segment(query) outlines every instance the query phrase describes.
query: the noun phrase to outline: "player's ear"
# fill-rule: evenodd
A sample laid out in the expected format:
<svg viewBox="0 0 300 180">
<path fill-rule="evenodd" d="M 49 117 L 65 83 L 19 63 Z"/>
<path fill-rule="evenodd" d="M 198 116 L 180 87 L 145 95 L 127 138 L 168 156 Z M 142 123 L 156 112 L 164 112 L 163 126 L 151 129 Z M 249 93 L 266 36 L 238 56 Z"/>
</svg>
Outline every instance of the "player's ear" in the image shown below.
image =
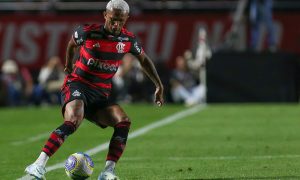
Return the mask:
<svg viewBox="0 0 300 180">
<path fill-rule="evenodd" d="M 127 20 L 128 20 L 129 16 L 128 12 L 125 16 L 125 24 Z"/>
<path fill-rule="evenodd" d="M 106 18 L 107 12 L 105 11 L 103 11 L 103 16 L 105 20 Z"/>
<path fill-rule="evenodd" d="M 126 20 L 130 17 L 128 12 L 127 14 L 126 12 Z"/>
</svg>

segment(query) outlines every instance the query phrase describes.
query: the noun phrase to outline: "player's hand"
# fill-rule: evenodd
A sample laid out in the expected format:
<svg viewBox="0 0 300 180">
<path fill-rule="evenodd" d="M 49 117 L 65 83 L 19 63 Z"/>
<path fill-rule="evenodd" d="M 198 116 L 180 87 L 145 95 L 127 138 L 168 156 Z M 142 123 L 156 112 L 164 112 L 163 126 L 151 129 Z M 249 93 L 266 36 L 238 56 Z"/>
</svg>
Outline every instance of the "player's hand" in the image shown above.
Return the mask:
<svg viewBox="0 0 300 180">
<path fill-rule="evenodd" d="M 158 106 L 162 106 L 164 102 L 163 95 L 163 87 L 157 87 L 155 93 L 155 102 Z"/>
</svg>

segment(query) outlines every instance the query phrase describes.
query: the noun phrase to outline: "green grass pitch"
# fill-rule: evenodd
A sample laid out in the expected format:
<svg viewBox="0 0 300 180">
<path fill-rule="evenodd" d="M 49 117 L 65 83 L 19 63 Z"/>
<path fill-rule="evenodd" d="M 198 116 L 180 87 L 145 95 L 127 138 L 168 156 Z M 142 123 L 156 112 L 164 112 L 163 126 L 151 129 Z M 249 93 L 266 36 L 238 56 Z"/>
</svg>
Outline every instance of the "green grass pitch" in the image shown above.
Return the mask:
<svg viewBox="0 0 300 180">
<path fill-rule="evenodd" d="M 123 180 L 166 179 L 300 179 L 300 105 L 294 104 L 232 104 L 228 105 L 209 105 L 202 110 L 165 126 L 159 127 L 128 141 L 126 150 L 119 162 L 116 171 L 117 175 Z M 37 157 L 49 133 L 62 123 L 62 119 L 59 107 L 49 107 L 45 108 L 16 108 L 10 109 L 4 108 L 0 109 L 0 150 L 1 154 L 0 169 L 0 179 L 10 180 L 17 179 L 24 175 L 24 168 Z M 86 120 L 74 135 L 69 137 L 64 144 L 48 162 L 48 166 L 63 162 L 71 154 L 75 152 L 82 152 L 93 148 L 109 140 L 112 133 L 112 128 L 101 129 Z M 131 132 L 166 117 L 173 115 L 177 112 L 187 110 L 183 106 L 175 105 L 166 105 L 161 108 L 145 104 L 137 104 L 133 105 L 122 105 L 132 120 Z M 107 151 L 103 151 L 91 156 L 96 165 L 91 180 L 96 179 L 104 164 Z M 49 180 L 62 180 L 67 179 L 64 169 L 60 168 L 47 173 L 45 177 Z"/>
</svg>

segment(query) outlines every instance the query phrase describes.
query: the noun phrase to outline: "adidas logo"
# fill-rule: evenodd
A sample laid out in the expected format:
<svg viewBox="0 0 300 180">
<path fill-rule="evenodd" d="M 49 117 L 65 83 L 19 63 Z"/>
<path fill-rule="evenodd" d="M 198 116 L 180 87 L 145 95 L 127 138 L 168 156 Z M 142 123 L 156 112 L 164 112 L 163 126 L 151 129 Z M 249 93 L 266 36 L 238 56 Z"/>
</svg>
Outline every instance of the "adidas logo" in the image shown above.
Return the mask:
<svg viewBox="0 0 300 180">
<path fill-rule="evenodd" d="M 100 48 L 100 44 L 98 43 L 97 43 L 92 46 L 95 48 Z"/>
</svg>

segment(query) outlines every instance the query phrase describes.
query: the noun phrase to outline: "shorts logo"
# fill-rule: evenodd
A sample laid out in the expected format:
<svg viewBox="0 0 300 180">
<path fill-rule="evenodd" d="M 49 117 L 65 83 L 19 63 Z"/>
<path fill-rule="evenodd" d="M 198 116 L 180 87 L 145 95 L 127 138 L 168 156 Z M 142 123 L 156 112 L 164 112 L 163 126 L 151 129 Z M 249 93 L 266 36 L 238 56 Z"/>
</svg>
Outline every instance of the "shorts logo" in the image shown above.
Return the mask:
<svg viewBox="0 0 300 180">
<path fill-rule="evenodd" d="M 77 90 L 75 90 L 72 94 L 72 96 L 76 97 L 77 95 L 77 97 L 81 95 L 81 93 Z"/>
<path fill-rule="evenodd" d="M 119 54 L 120 53 L 124 53 L 125 44 L 121 42 L 119 42 L 116 46 L 116 48 Z"/>
</svg>

